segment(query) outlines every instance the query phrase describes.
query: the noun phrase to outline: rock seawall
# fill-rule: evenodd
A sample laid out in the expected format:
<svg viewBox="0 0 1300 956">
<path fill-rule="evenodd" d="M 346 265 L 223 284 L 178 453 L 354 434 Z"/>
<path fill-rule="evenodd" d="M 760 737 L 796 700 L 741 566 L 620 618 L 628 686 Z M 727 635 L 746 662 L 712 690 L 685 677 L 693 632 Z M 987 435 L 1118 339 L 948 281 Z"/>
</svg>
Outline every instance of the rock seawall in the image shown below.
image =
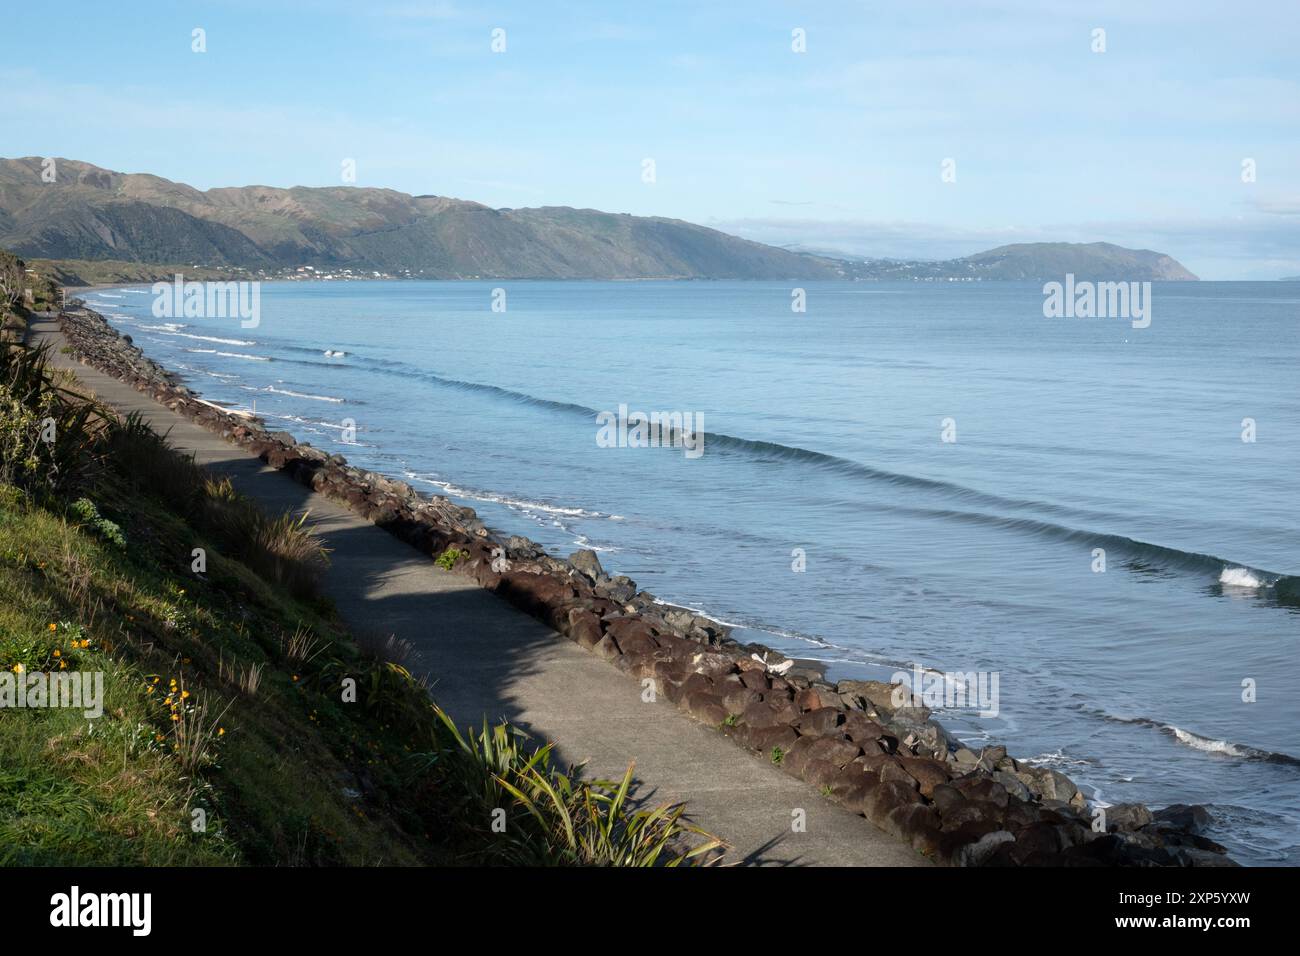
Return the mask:
<svg viewBox="0 0 1300 956">
<path fill-rule="evenodd" d="M 406 483 L 355 467 L 284 432 L 269 432 L 260 419 L 234 414 L 204 401 L 91 310 L 80 307 L 58 317 L 74 356 L 238 445 L 312 489 L 341 501 L 390 533 L 492 591 L 631 676 L 647 682 L 685 712 L 873 823 L 938 862 L 956 865 L 1101 865 L 1180 866 L 1233 865 L 1221 846 L 1199 834 L 1209 817 L 1200 807 L 1173 806 L 1154 813 L 1138 803 L 1106 808 L 1105 829 L 1097 828 L 1082 793 L 1063 773 L 1018 761 L 999 746 L 973 752 L 951 739 L 925 707 L 915 705 L 897 686 L 875 681 L 825 681 L 820 672 L 760 645 L 739 645 L 721 624 L 686 610 L 662 604 L 627 577 L 607 575 L 594 552 L 580 551 L 566 559 L 553 558 L 527 538 L 496 539 L 472 510 L 440 496 L 421 495 Z"/>
</svg>

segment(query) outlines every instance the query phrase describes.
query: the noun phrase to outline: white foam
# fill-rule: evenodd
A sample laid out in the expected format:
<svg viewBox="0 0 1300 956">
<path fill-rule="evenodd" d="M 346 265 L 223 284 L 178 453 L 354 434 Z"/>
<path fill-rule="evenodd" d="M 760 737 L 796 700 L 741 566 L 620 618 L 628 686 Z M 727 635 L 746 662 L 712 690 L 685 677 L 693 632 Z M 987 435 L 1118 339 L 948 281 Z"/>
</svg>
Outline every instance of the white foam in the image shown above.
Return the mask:
<svg viewBox="0 0 1300 956">
<path fill-rule="evenodd" d="M 1218 753 L 1231 756 L 1242 757 L 1248 755 L 1235 745 L 1226 741 L 1207 738 L 1182 729 L 1172 725 L 1166 725 L 1178 741 L 1195 749 L 1211 753 Z"/>
<path fill-rule="evenodd" d="M 342 404 L 345 400 L 341 398 L 329 396 L 301 393 L 290 390 L 277 388 L 273 386 L 266 386 L 260 390 L 264 391 L 298 398 L 319 401 Z"/>
<path fill-rule="evenodd" d="M 1234 587 L 1249 588 L 1261 588 L 1269 585 L 1250 569 L 1238 567 L 1224 568 L 1219 578 L 1221 584 Z"/>
<path fill-rule="evenodd" d="M 267 362 L 271 360 L 269 357 L 250 355 L 249 354 L 228 352 L 211 349 L 188 348 L 184 351 L 194 354 L 213 354 L 223 357 L 235 358 L 252 361 Z"/>
<path fill-rule="evenodd" d="M 181 332 L 174 330 L 164 330 L 163 334 L 195 340 L 219 344 L 245 346 L 257 345 L 256 341 L 201 335 Z"/>
<path fill-rule="evenodd" d="M 404 475 L 409 479 L 419 481 L 439 488 L 451 496 L 503 505 L 511 508 L 569 517 L 602 518 L 607 516 L 597 511 L 592 511 L 581 508 L 558 506 L 486 492 L 479 492 L 463 488 L 450 483 L 408 471 Z"/>
</svg>

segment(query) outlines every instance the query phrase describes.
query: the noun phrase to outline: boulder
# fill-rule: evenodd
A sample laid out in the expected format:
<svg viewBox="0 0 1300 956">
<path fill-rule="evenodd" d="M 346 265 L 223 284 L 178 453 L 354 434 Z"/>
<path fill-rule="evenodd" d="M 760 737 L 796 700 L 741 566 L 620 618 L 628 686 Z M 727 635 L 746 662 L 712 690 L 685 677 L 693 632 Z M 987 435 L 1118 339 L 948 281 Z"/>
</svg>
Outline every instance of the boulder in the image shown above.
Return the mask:
<svg viewBox="0 0 1300 956">
<path fill-rule="evenodd" d="M 939 817 L 933 807 L 917 803 L 897 807 L 887 813 L 882 829 L 907 842 L 918 852 L 930 858 L 939 854 L 942 834 Z"/>
<path fill-rule="evenodd" d="M 1153 814 L 1146 806 L 1137 803 L 1115 804 L 1105 809 L 1105 815 L 1106 827 L 1108 831 L 1119 831 L 1130 832 L 1135 831 L 1153 822 Z"/>
<path fill-rule="evenodd" d="M 905 772 L 915 779 L 923 796 L 930 797 L 935 787 L 941 784 L 946 784 L 950 778 L 950 774 L 942 761 L 928 757 L 915 757 L 900 755 L 897 759 L 898 763 Z"/>
<path fill-rule="evenodd" d="M 762 698 L 759 692 L 741 686 L 736 688 L 729 689 L 724 692 L 722 701 L 729 714 L 742 715 L 750 704 L 761 702 Z"/>
<path fill-rule="evenodd" d="M 896 685 L 875 681 L 841 680 L 838 684 L 838 690 L 840 694 L 847 694 L 861 698 L 867 701 L 874 709 L 883 714 L 892 714 L 895 709 L 893 697 Z"/>
<path fill-rule="evenodd" d="M 655 639 L 652 629 L 647 623 L 635 617 L 618 617 L 608 620 L 605 631 L 612 636 L 624 654 L 649 654 L 658 649 L 658 644 Z"/>
<path fill-rule="evenodd" d="M 764 701 L 760 701 L 751 704 L 746 707 L 741 716 L 742 721 L 751 728 L 758 728 L 789 724 L 789 718 L 793 717 L 793 707 L 783 712 Z"/>
<path fill-rule="evenodd" d="M 806 712 L 826 708 L 836 707 L 839 703 L 839 696 L 822 688 L 812 686 L 799 690 L 794 699 L 796 706 L 802 711 Z"/>
<path fill-rule="evenodd" d="M 867 819 L 881 829 L 886 829 L 888 818 L 892 812 L 902 807 L 908 807 L 920 803 L 922 799 L 916 791 L 897 783 L 882 783 L 877 786 L 869 789 L 863 799 L 862 810 Z"/>
<path fill-rule="evenodd" d="M 972 827 L 970 831 L 948 834 L 941 845 L 940 855 L 948 857 L 954 865 L 966 867 L 985 865 L 1002 845 L 1014 842 L 1015 836 L 1010 832 L 1003 830 L 986 831 L 981 833 Z M 974 839 L 965 840 L 968 836 Z"/>
<path fill-rule="evenodd" d="M 801 734 L 807 735 L 822 736 L 835 732 L 837 728 L 842 715 L 838 709 L 831 707 L 823 707 L 805 712 L 797 721 L 796 726 Z"/>
<path fill-rule="evenodd" d="M 765 755 L 770 755 L 775 748 L 779 748 L 782 753 L 782 764 L 788 753 L 800 738 L 791 727 L 783 725 L 777 725 L 763 728 L 752 728 L 749 737 L 749 746 Z"/>
<path fill-rule="evenodd" d="M 568 560 L 571 566 L 593 583 L 603 576 L 604 572 L 596 552 L 588 549 L 581 549 L 570 555 Z"/>
<path fill-rule="evenodd" d="M 1005 788 L 1009 794 L 1025 801 L 1033 801 L 1034 795 L 1026 785 L 1015 774 L 999 770 L 992 773 L 991 777 Z"/>
<path fill-rule="evenodd" d="M 587 649 L 594 648 L 602 636 L 601 622 L 597 616 L 589 610 L 582 608 L 574 608 L 569 611 L 567 633 L 569 637 L 581 646 Z"/>
<path fill-rule="evenodd" d="M 782 769 L 795 776 L 802 777 L 809 758 L 809 752 L 816 739 L 808 737 L 799 737 L 789 747 L 781 765 Z"/>
<path fill-rule="evenodd" d="M 977 774 L 971 774 L 951 781 L 952 786 L 962 793 L 969 801 L 984 801 L 992 804 L 1001 810 L 1005 810 L 1009 802 L 1009 795 L 1005 787 L 989 777 Z"/>
<path fill-rule="evenodd" d="M 882 783 L 897 783 L 912 790 L 919 790 L 919 785 L 916 779 L 901 766 L 897 758 L 891 755 L 879 754 L 867 754 L 858 759 L 865 772 L 871 774 Z"/>
<path fill-rule="evenodd" d="M 1211 822 L 1211 816 L 1204 806 L 1196 805 L 1174 804 L 1156 811 L 1152 814 L 1154 822 L 1190 833 L 1201 833 Z"/>
<path fill-rule="evenodd" d="M 857 745 L 845 739 L 830 737 L 819 737 L 812 744 L 809 751 L 810 759 L 815 759 L 828 761 L 838 769 L 848 765 L 861 753 Z"/>
<path fill-rule="evenodd" d="M 696 691 L 684 694 L 684 709 L 693 717 L 702 723 L 716 727 L 724 723 L 728 715 L 718 695 L 705 691 Z"/>
</svg>

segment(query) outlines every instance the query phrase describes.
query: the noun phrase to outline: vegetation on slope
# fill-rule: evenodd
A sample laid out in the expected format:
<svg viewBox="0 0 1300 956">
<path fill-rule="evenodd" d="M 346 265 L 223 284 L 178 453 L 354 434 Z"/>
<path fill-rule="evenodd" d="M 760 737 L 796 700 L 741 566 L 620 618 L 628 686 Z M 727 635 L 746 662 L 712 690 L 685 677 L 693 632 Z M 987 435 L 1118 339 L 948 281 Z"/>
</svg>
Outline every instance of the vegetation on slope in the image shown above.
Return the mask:
<svg viewBox="0 0 1300 956">
<path fill-rule="evenodd" d="M 461 735 L 386 645 L 364 649 L 342 628 L 314 584 L 327 556 L 300 522 L 268 515 L 180 455 L 134 417 L 123 421 L 75 393 L 46 367 L 44 355 L 15 344 L 0 345 L 0 532 L 0 675 L 11 688 L 56 674 L 103 674 L 103 716 L 88 718 L 81 708 L 13 709 L 0 682 L 0 865 L 325 865 L 494 863 L 644 865 L 699 861 L 718 844 L 683 824 L 680 808 L 637 809 L 631 805 L 630 780 L 601 783 L 551 765 L 550 753 L 507 725 Z M 54 431 L 32 439 L 51 418 Z"/>
</svg>

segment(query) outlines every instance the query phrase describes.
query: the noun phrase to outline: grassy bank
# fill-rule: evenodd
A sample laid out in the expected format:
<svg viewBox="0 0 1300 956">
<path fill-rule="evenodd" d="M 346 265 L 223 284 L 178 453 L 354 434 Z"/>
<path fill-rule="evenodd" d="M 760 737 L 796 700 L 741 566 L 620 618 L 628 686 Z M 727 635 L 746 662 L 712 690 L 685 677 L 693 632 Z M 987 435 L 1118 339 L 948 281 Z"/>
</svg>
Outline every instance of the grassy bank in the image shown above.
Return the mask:
<svg viewBox="0 0 1300 956">
<path fill-rule="evenodd" d="M 47 370 L 42 354 L 8 343 L 0 351 L 0 666 L 17 686 L 58 674 L 103 675 L 102 716 L 90 718 L 80 708 L 0 706 L 0 864 L 75 865 L 661 864 L 682 860 L 688 845 L 703 853 L 714 846 L 706 836 L 682 826 L 681 808 L 634 808 L 628 779 L 593 783 L 552 764 L 549 747 L 506 726 L 457 733 L 401 662 L 409 650 L 382 639 L 358 642 L 339 622 L 317 582 L 328 555 L 298 520 L 267 514 L 175 452 L 137 420 L 120 420 Z"/>
</svg>

